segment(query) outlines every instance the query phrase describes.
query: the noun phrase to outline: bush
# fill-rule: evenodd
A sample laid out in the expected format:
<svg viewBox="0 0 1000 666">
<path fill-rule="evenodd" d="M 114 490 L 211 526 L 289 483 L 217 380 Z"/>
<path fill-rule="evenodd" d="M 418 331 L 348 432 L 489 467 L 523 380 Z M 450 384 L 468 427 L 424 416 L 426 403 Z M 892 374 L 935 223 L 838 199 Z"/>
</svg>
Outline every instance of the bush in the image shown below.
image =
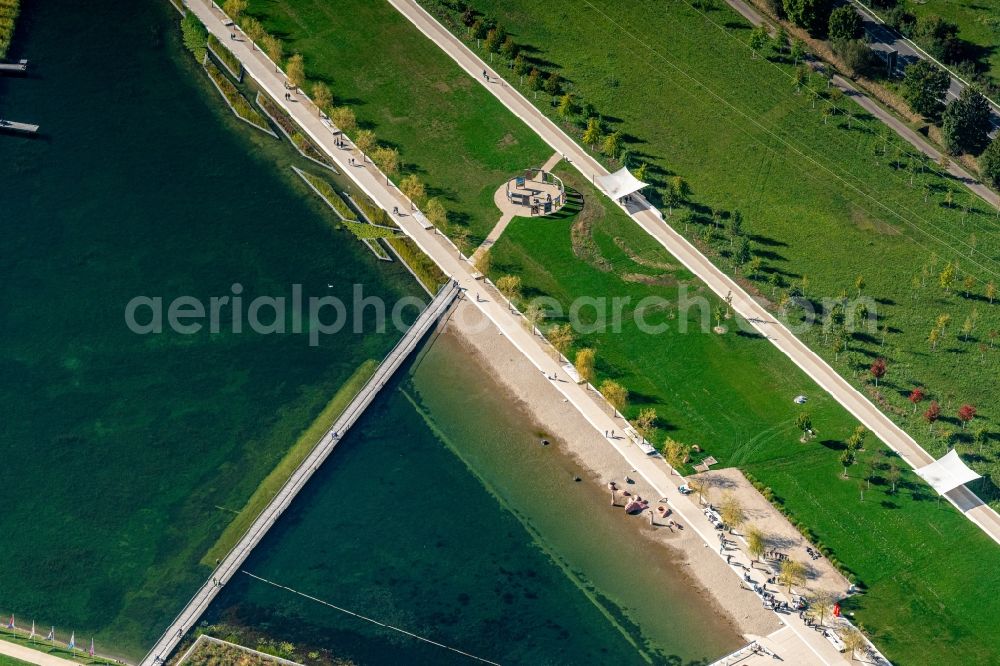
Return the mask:
<svg viewBox="0 0 1000 666">
<path fill-rule="evenodd" d="M 914 40 L 938 60 L 949 63 L 957 61 L 961 54 L 961 42 L 958 38 L 958 26 L 937 16 L 929 15 L 918 20 L 912 36 Z"/>
<path fill-rule="evenodd" d="M 186 12 L 181 22 L 182 35 L 183 43 L 199 62 L 203 61 L 206 55 L 207 31 L 197 17 L 190 12 Z"/>
<path fill-rule="evenodd" d="M 1000 138 L 995 138 L 985 150 L 980 157 L 979 162 L 982 178 L 995 187 L 1000 187 Z"/>
<path fill-rule="evenodd" d="M 886 14 L 885 20 L 888 25 L 899 32 L 903 35 L 908 37 L 912 37 L 916 24 L 916 17 L 902 7 L 897 7 Z"/>
<path fill-rule="evenodd" d="M 955 155 L 966 151 L 976 156 L 988 145 L 989 139 L 988 133 L 991 128 L 989 103 L 982 94 L 972 88 L 967 87 L 962 90 L 960 97 L 952 101 L 945 110 L 942 117 L 942 130 L 946 147 Z"/>
<path fill-rule="evenodd" d="M 855 39 L 837 41 L 833 42 L 833 50 L 843 61 L 846 66 L 855 73 L 871 78 L 881 78 L 885 73 L 885 64 L 863 40 Z"/>
</svg>

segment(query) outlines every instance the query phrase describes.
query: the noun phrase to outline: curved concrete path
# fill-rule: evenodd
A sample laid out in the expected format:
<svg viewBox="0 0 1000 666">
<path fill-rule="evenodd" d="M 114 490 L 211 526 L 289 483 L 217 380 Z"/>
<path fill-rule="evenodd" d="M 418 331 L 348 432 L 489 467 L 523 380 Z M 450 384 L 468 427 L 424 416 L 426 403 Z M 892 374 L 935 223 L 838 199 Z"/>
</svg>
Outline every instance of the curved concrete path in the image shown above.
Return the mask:
<svg viewBox="0 0 1000 666">
<path fill-rule="evenodd" d="M 821 387 L 829 393 L 862 424 L 902 457 L 912 467 L 920 467 L 935 460 L 920 445 L 815 353 L 772 316 L 766 308 L 755 300 L 737 283 L 714 265 L 685 238 L 662 220 L 660 213 L 639 197 L 636 203 L 625 209 L 637 223 L 721 298 L 731 295 L 733 309 L 795 363 Z M 468 73 L 586 177 L 592 179 L 609 173 L 604 167 L 514 88 L 509 85 L 488 65 L 413 0 L 387 0 L 402 14 Z M 944 495 L 950 502 L 994 540 L 1000 544 L 1000 516 L 964 485 Z M 486 71 L 488 80 L 481 75 Z"/>
</svg>

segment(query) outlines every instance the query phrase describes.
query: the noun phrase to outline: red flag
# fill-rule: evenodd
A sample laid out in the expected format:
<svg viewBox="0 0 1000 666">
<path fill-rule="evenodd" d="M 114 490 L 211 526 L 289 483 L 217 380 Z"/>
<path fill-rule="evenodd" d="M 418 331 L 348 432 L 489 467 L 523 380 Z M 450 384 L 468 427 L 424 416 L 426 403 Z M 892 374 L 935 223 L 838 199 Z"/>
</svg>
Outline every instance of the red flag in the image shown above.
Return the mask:
<svg viewBox="0 0 1000 666">
<path fill-rule="evenodd" d="M 841 613 L 841 609 L 839 603 L 838 603 L 834 605 L 833 610 L 833 615 L 836 617 L 840 617 Z"/>
</svg>

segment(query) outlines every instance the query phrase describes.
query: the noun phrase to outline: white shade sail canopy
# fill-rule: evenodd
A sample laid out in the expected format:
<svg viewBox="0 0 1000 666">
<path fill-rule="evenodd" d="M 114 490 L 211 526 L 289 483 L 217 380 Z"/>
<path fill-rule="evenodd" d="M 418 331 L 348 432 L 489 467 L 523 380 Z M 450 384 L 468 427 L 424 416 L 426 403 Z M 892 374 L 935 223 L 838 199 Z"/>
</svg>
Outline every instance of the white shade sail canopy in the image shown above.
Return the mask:
<svg viewBox="0 0 1000 666">
<path fill-rule="evenodd" d="M 982 477 L 977 473 L 969 468 L 961 459 L 956 450 L 952 450 L 937 461 L 915 470 L 917 474 L 930 484 L 938 493 L 944 494 L 957 487 Z"/>
<path fill-rule="evenodd" d="M 649 185 L 637 179 L 629 172 L 627 168 L 624 167 L 616 172 L 595 178 L 596 183 L 613 199 L 619 199 L 635 192 Z"/>
</svg>

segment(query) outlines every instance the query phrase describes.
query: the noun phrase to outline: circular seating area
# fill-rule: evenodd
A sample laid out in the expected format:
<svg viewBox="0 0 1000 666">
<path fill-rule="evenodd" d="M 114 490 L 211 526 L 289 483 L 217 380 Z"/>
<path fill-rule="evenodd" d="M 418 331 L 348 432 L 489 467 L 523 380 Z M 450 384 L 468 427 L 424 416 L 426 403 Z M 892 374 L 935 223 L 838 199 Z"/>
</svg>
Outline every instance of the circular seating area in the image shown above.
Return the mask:
<svg viewBox="0 0 1000 666">
<path fill-rule="evenodd" d="M 506 182 L 498 191 L 495 200 L 498 206 L 506 213 L 525 217 L 546 215 L 556 212 L 565 204 L 566 199 L 564 183 L 551 172 L 536 168 L 530 168 Z"/>
</svg>

